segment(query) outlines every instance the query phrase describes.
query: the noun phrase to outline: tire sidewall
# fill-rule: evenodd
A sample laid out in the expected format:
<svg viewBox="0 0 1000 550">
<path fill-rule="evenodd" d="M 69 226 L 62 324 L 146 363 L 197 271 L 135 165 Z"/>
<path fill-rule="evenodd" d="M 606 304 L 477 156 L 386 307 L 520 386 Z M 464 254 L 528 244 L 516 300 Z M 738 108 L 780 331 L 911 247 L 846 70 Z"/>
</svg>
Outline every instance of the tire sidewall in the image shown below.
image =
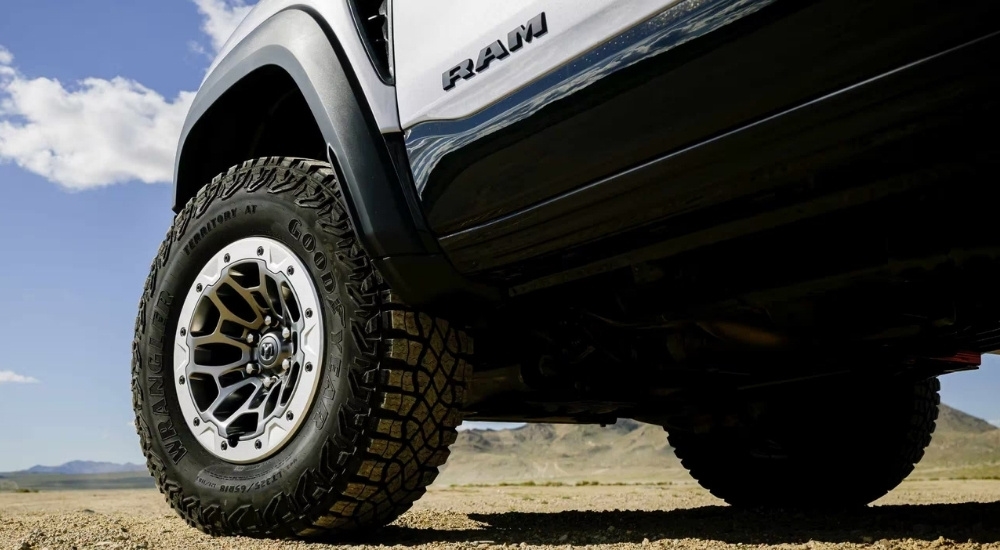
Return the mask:
<svg viewBox="0 0 1000 550">
<path fill-rule="evenodd" d="M 348 377 L 341 372 L 343 365 L 351 365 L 359 353 L 345 322 L 358 311 L 347 297 L 345 285 L 352 273 L 337 250 L 336 240 L 325 233 L 331 209 L 301 201 L 303 196 L 321 197 L 325 193 L 306 177 L 299 176 L 305 188 L 293 191 L 262 188 L 250 191 L 241 187 L 227 197 L 224 188 L 217 197 L 192 208 L 188 220 L 179 219 L 166 251 L 161 250 L 152 296 L 148 296 L 144 335 L 136 341 L 141 364 L 136 381 L 144 398 L 138 416 L 149 437 L 152 454 L 161 458 L 168 479 L 180 484 L 184 495 L 199 498 L 203 507 L 217 502 L 230 509 L 236 494 L 238 504 L 263 509 L 277 494 L 294 492 L 297 481 L 322 465 L 322 456 L 336 440 L 345 448 L 351 440 L 337 414 L 352 395 Z M 261 462 L 240 465 L 226 462 L 208 452 L 196 439 L 182 416 L 173 378 L 173 352 L 181 307 L 200 269 L 224 247 L 247 237 L 265 237 L 278 241 L 292 250 L 307 267 L 319 297 L 325 337 L 320 378 L 315 396 L 307 412 L 307 419 L 281 450 Z M 215 186 L 239 181 L 232 172 Z"/>
<path fill-rule="evenodd" d="M 705 488 L 731 504 L 742 506 L 794 507 L 839 509 L 863 506 L 879 498 L 902 482 L 920 459 L 934 429 L 937 412 L 939 383 L 936 379 L 916 380 L 898 378 L 876 379 L 860 384 L 855 380 L 795 388 L 795 393 L 777 391 L 767 396 L 765 405 L 751 407 L 756 411 L 764 410 L 765 429 L 754 424 L 757 414 L 746 414 L 750 422 L 705 433 L 682 432 L 669 434 L 670 441 L 682 463 Z M 777 457 L 759 452 L 758 446 L 772 436 L 779 443 Z"/>
</svg>

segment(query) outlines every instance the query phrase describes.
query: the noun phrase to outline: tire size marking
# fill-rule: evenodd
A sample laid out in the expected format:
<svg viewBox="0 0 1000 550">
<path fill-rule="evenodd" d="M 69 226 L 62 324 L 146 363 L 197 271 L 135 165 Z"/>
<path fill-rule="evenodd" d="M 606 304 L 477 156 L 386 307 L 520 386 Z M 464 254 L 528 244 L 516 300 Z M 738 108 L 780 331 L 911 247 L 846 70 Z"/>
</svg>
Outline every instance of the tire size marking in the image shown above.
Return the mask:
<svg viewBox="0 0 1000 550">
<path fill-rule="evenodd" d="M 217 489 L 218 485 L 213 482 L 198 476 L 196 479 L 196 483 L 203 486 L 207 487 L 211 489 Z"/>
<path fill-rule="evenodd" d="M 285 472 L 289 472 L 300 460 L 296 457 L 292 456 L 285 459 L 271 470 L 270 474 L 265 478 L 246 484 L 247 478 L 217 472 L 219 468 L 214 465 L 204 469 L 195 478 L 196 483 L 207 488 L 227 493 L 245 493 L 265 488 L 282 479 Z M 233 472 L 250 473 L 265 467 L 264 462 L 250 465 L 236 465 L 232 467 Z"/>
<path fill-rule="evenodd" d="M 148 393 L 151 399 L 151 412 L 166 419 L 156 422 L 156 430 L 167 454 L 176 466 L 187 454 L 187 450 L 183 445 L 169 415 L 166 402 L 165 387 L 162 374 L 164 369 L 163 354 L 165 327 L 166 321 L 170 307 L 174 300 L 173 296 L 164 291 L 159 294 L 152 313 L 150 340 L 151 353 L 146 364 L 148 388 Z"/>
<path fill-rule="evenodd" d="M 232 219 L 236 218 L 239 212 L 239 208 L 233 208 L 218 215 L 214 218 L 209 220 L 198 230 L 194 234 L 184 247 L 183 251 L 188 257 L 191 253 L 206 236 L 219 225 Z M 255 213 L 256 205 L 247 205 L 245 214 Z"/>
<path fill-rule="evenodd" d="M 269 486 L 280 480 L 283 472 L 279 471 L 274 474 L 262 480 L 259 480 L 251 484 L 229 485 L 222 485 L 218 487 L 218 491 L 225 493 L 245 493 L 259 490 Z"/>
</svg>

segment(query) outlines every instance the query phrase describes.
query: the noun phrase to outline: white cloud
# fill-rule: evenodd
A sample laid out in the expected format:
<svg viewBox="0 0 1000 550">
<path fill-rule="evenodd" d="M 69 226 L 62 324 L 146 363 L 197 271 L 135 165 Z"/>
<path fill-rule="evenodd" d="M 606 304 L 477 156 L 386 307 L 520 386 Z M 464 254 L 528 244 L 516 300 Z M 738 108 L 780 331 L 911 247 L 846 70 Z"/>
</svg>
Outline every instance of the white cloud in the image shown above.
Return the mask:
<svg viewBox="0 0 1000 550">
<path fill-rule="evenodd" d="M 213 49 L 216 53 L 220 51 L 237 27 L 252 9 L 253 3 L 248 4 L 245 0 L 193 0 L 204 19 L 201 30 L 211 39 Z"/>
<path fill-rule="evenodd" d="M 185 92 L 170 100 L 134 81 L 119 77 L 109 80 L 89 78 L 69 87 L 51 78 L 26 78 L 8 64 L 0 67 L 0 161 L 12 162 L 25 169 L 69 189 L 79 190 L 135 180 L 147 183 L 168 182 L 172 179 L 173 163 L 181 128 L 194 93 Z"/>
<path fill-rule="evenodd" d="M 25 384 L 30 384 L 39 383 L 39 380 L 32 377 L 21 375 L 11 371 L 0 371 L 0 384 L 10 383 Z"/>
<path fill-rule="evenodd" d="M 173 98 L 167 98 L 135 81 L 124 77 L 107 79 L 90 78 L 67 84 L 51 78 L 25 76 L 14 67 L 14 55 L 0 44 L 0 162 L 12 162 L 67 189 L 82 190 L 131 181 L 158 183 L 171 182 L 177 145 L 184 120 L 195 92 L 182 92 Z M 202 29 L 210 39 L 217 52 L 253 6 L 246 0 L 192 0 L 203 17 Z"/>
</svg>

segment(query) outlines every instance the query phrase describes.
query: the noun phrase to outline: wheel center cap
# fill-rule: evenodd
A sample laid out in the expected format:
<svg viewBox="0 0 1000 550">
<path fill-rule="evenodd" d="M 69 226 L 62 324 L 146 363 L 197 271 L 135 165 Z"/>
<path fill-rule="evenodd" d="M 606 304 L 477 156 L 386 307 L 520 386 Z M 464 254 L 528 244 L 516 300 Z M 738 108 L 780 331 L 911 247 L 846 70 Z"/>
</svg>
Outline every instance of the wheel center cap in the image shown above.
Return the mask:
<svg viewBox="0 0 1000 550">
<path fill-rule="evenodd" d="M 280 347 L 280 343 L 275 335 L 269 334 L 263 337 L 258 348 L 258 358 L 262 366 L 269 367 L 273 366 L 278 359 Z"/>
</svg>

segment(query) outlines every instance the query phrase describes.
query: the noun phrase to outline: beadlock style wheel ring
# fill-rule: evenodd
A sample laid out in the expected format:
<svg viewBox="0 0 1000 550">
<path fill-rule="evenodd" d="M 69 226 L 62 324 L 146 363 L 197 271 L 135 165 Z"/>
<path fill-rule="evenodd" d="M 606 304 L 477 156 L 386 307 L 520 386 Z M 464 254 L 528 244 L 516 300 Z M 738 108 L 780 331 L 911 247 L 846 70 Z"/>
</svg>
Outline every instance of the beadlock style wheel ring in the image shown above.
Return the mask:
<svg viewBox="0 0 1000 550">
<path fill-rule="evenodd" d="M 287 445 L 306 419 L 321 379 L 324 334 L 317 290 L 304 264 L 289 248 L 270 238 L 255 237 L 240 240 L 219 251 L 200 271 L 186 295 L 174 339 L 174 384 L 185 423 L 206 450 L 225 461 L 242 464 L 263 461 Z"/>
</svg>

